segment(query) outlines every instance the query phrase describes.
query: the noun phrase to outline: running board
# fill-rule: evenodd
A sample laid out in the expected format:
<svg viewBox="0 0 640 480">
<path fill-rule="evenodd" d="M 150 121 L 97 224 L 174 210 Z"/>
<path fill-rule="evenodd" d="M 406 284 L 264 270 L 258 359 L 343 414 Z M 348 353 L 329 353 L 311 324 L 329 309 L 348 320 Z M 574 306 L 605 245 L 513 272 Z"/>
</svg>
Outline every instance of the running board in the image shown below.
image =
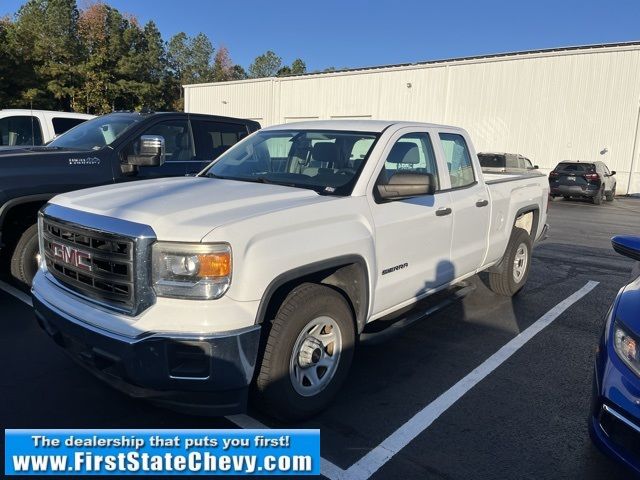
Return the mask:
<svg viewBox="0 0 640 480">
<path fill-rule="evenodd" d="M 428 317 L 442 310 L 465 297 L 476 289 L 475 284 L 466 282 L 452 286 L 453 291 L 447 296 L 437 303 L 430 305 L 426 305 L 422 308 L 412 310 L 405 315 L 401 315 L 396 319 L 388 321 L 389 325 L 378 331 L 370 332 L 366 331 L 367 327 L 374 326 L 383 320 L 376 320 L 367 325 L 359 338 L 360 343 L 368 345 L 375 345 L 380 344 L 392 338 L 401 333 L 407 328 L 415 323 Z M 428 302 L 428 297 L 423 302 Z"/>
</svg>

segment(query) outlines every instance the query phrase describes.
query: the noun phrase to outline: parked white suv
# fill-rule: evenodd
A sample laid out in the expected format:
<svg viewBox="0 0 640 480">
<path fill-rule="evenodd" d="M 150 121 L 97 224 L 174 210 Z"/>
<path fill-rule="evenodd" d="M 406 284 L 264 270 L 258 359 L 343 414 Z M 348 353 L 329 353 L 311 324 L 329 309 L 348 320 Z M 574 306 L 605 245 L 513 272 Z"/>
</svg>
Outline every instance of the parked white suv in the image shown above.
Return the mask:
<svg viewBox="0 0 640 480">
<path fill-rule="evenodd" d="M 41 110 L 19 109 L 5 109 L 0 111 L 0 147 L 29 146 L 38 146 L 47 143 L 68 130 L 85 121 L 95 117 L 92 115 L 68 112 L 61 112 Z"/>
<path fill-rule="evenodd" d="M 317 121 L 263 128 L 230 149 L 196 177 L 154 180 L 93 188 L 57 196 L 42 210 L 40 218 L 41 266 L 33 285 L 34 306 L 41 326 L 61 345 L 96 375 L 127 393 L 179 409 L 220 414 L 243 410 L 250 388 L 259 407 L 282 419 L 302 419 L 323 409 L 338 392 L 347 375 L 359 335 L 368 324 L 392 316 L 421 299 L 486 269 L 491 288 L 500 295 L 513 295 L 526 284 L 533 244 L 545 235 L 549 185 L 541 173 L 483 175 L 468 134 L 460 128 L 420 123 L 373 121 Z"/>
</svg>

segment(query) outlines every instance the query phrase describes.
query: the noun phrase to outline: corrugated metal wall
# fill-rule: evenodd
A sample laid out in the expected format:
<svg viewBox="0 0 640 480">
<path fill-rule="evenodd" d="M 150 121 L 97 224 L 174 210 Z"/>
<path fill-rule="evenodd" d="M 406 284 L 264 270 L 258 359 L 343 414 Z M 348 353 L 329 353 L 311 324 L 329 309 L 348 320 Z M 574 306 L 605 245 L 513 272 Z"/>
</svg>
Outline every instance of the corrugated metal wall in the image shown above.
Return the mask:
<svg viewBox="0 0 640 480">
<path fill-rule="evenodd" d="M 185 111 L 245 117 L 260 121 L 263 126 L 309 119 L 359 118 L 413 120 L 461 126 L 470 132 L 478 151 L 506 151 L 526 155 L 546 173 L 563 159 L 602 160 L 618 173 L 618 193 L 626 193 L 631 169 L 630 193 L 640 193 L 640 134 L 638 127 L 640 116 L 640 45 L 522 54 L 482 59 L 458 60 L 429 64 L 283 78 L 185 86 Z"/>
</svg>

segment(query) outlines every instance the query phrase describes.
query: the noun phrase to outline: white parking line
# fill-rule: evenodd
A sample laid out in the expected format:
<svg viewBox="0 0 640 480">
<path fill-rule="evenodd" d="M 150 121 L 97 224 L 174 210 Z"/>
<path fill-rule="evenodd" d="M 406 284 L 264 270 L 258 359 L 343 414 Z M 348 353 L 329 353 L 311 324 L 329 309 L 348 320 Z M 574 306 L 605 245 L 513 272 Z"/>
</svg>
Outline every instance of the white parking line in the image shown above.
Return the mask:
<svg viewBox="0 0 640 480">
<path fill-rule="evenodd" d="M 372 450 L 345 471 L 324 458 L 321 458 L 321 474 L 332 480 L 366 480 L 377 471 L 395 455 L 427 428 L 463 396 L 507 360 L 531 339 L 549 325 L 570 307 L 596 287 L 600 282 L 589 281 L 584 286 L 551 309 L 530 326 L 506 344 L 476 368 L 415 415 Z M 268 429 L 269 427 L 248 415 L 241 414 L 224 417 L 243 429 Z M 1 281 L 0 288 L 27 304 L 32 305 L 30 296 Z"/>
<path fill-rule="evenodd" d="M 27 294 L 4 282 L 0 280 L 0 289 L 13 296 L 29 306 L 33 306 L 32 303 L 31 297 Z"/>
<path fill-rule="evenodd" d="M 508 359 L 537 334 L 550 324 L 571 306 L 596 287 L 599 282 L 589 281 L 580 289 L 551 309 L 530 326 L 506 344 L 471 372 L 419 412 L 356 463 L 347 470 L 342 478 L 353 480 L 362 480 L 367 479 L 434 422 L 440 416 L 470 390 Z"/>
</svg>

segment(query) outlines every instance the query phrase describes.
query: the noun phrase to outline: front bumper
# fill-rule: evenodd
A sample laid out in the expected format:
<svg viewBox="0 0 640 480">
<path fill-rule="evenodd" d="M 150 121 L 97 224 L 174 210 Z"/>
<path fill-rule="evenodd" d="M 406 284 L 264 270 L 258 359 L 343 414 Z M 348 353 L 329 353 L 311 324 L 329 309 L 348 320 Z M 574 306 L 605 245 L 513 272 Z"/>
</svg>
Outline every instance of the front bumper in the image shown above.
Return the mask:
<svg viewBox="0 0 640 480">
<path fill-rule="evenodd" d="M 590 435 L 594 444 L 610 457 L 626 466 L 640 476 L 640 381 L 618 358 L 616 354 L 602 344 L 596 359 L 594 374 L 591 412 L 589 422 Z"/>
<path fill-rule="evenodd" d="M 249 385 L 253 376 L 260 337 L 260 326 L 256 325 L 239 330 L 207 336 L 198 335 L 151 333 L 134 338 L 124 337 L 89 325 L 67 314 L 33 291 L 33 302 L 37 320 L 43 329 L 80 364 L 104 381 L 132 397 L 143 398 L 171 409 L 194 414 L 223 415 L 242 412 L 246 409 Z"/>
</svg>

